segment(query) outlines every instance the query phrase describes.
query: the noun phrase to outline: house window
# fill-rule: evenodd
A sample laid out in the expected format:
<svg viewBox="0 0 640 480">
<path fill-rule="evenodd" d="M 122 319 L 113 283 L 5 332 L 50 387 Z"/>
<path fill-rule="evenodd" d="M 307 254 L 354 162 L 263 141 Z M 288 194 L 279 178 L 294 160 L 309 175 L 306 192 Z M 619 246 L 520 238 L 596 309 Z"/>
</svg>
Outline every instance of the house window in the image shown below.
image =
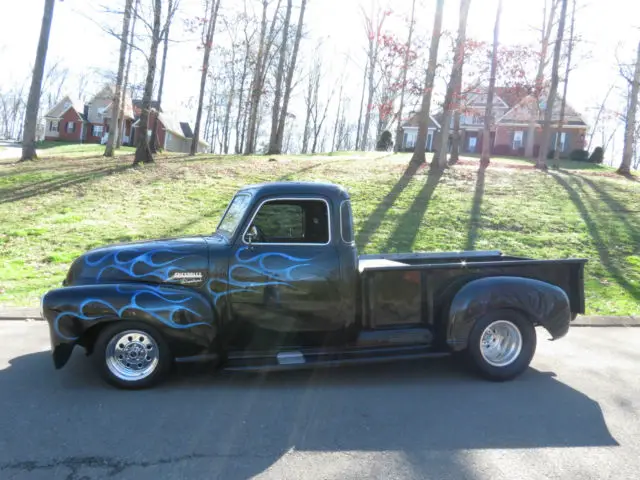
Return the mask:
<svg viewBox="0 0 640 480">
<path fill-rule="evenodd" d="M 58 132 L 59 122 L 55 121 L 50 121 L 49 126 L 49 131 L 54 132 Z"/>
<path fill-rule="evenodd" d="M 555 148 L 555 145 L 558 145 L 558 150 L 562 152 L 565 151 L 566 145 L 566 132 L 562 132 L 560 133 L 556 133 L 555 137 L 554 146 Z M 560 135 L 560 137 L 558 140 L 558 135 Z"/>
<path fill-rule="evenodd" d="M 104 127 L 101 125 L 94 125 L 92 128 L 92 136 L 97 137 L 102 137 L 104 131 Z"/>
<path fill-rule="evenodd" d="M 69 133 L 74 133 L 75 131 L 75 122 L 67 122 L 66 127 L 66 132 Z"/>
<path fill-rule="evenodd" d="M 522 131 L 516 131 L 514 132 L 513 143 L 513 150 L 517 150 L 523 147 L 523 136 L 524 132 Z"/>
<path fill-rule="evenodd" d="M 405 148 L 413 148 L 415 147 L 416 135 L 412 133 L 405 133 L 404 136 L 404 142 Z"/>
</svg>

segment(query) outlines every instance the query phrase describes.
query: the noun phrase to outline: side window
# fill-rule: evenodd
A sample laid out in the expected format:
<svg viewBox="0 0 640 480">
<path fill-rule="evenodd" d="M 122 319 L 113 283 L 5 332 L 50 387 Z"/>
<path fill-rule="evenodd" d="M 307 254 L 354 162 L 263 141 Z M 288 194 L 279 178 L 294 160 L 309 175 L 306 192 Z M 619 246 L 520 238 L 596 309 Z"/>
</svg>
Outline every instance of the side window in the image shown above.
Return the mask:
<svg viewBox="0 0 640 480">
<path fill-rule="evenodd" d="M 351 206 L 350 201 L 347 200 L 342 202 L 340 209 L 341 223 L 341 235 L 343 242 L 347 243 L 351 243 L 354 241 L 353 232 L 353 223 Z"/>
<path fill-rule="evenodd" d="M 252 243 L 298 243 L 302 244 L 315 243 L 324 244 L 329 242 L 329 221 L 327 203 L 321 200 L 294 200 L 274 200 L 263 203 L 254 218 L 248 230 L 253 230 Z M 245 243 L 249 240 L 245 232 Z"/>
</svg>

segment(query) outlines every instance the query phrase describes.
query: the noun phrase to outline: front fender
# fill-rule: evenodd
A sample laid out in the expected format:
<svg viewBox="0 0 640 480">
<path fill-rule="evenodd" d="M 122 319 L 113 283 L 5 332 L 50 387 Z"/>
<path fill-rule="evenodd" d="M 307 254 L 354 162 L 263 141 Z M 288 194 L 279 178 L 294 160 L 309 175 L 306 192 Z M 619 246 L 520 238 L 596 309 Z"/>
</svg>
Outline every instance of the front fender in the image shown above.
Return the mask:
<svg viewBox="0 0 640 480">
<path fill-rule="evenodd" d="M 511 309 L 519 311 L 525 315 L 536 325 L 541 325 L 556 339 L 562 337 L 567 333 L 571 319 L 571 312 L 569 300 L 565 292 L 561 288 L 542 281 L 527 278 L 515 277 L 488 277 L 469 282 L 458 291 L 453 300 L 449 312 L 447 332 L 447 342 L 451 349 L 458 351 L 466 348 L 469 335 L 476 320 L 491 311 L 503 309 Z"/>
<path fill-rule="evenodd" d="M 158 329 L 167 342 L 174 357 L 189 357 L 209 352 L 217 333 L 217 327 L 211 305 L 203 295 L 193 290 L 179 286 L 162 286 L 139 284 L 100 284 L 67 287 L 50 291 L 42 298 L 42 312 L 49 325 L 55 368 L 61 368 L 67 362 L 74 345 L 81 343 L 90 329 L 108 322 L 123 320 L 137 321 L 147 323 Z"/>
</svg>

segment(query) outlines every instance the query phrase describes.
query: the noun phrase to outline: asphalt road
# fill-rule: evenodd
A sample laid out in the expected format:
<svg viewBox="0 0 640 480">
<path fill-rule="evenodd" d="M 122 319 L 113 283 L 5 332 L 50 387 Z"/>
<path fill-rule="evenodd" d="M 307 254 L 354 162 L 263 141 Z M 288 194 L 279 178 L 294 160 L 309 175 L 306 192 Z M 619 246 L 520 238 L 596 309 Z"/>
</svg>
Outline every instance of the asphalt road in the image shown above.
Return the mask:
<svg viewBox="0 0 640 480">
<path fill-rule="evenodd" d="M 461 371 L 454 363 L 445 360 L 305 372 L 283 372 L 266 376 L 251 374 L 216 374 L 183 369 L 160 388 L 138 392 L 119 391 L 101 384 L 79 349 L 65 369 L 55 372 L 48 354 L 48 332 L 44 323 L 0 322 L 0 479 L 193 478 L 345 479 L 367 478 L 527 480 L 547 478 L 570 479 L 637 479 L 640 475 L 640 328 L 575 328 L 561 341 L 549 342 L 540 330 L 538 350 L 532 368 L 516 381 L 503 384 L 489 383 Z"/>
</svg>

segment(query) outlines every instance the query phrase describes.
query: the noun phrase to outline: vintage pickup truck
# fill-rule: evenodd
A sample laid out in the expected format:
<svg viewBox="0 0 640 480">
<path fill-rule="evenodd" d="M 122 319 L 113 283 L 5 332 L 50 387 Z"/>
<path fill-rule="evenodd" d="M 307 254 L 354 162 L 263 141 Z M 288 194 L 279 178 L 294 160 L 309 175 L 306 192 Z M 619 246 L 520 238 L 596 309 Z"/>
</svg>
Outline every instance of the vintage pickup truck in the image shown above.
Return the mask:
<svg viewBox="0 0 640 480">
<path fill-rule="evenodd" d="M 414 359 L 460 353 L 484 376 L 493 380 L 509 380 L 527 369 L 536 349 L 536 326 L 543 326 L 555 340 L 567 334 L 571 320 L 584 311 L 583 259 L 537 260 L 504 255 L 498 251 L 358 255 L 355 246 L 350 199 L 346 190 L 334 184 L 283 182 L 249 186 L 236 193 L 212 235 L 113 245 L 90 251 L 74 261 L 61 288 L 47 292 L 42 299 L 42 313 L 49 323 L 54 367 L 65 366 L 76 344 L 86 348 L 104 379 L 119 388 L 146 388 L 163 379 L 174 362 L 208 361 L 226 370 L 250 370 L 329 366 L 356 363 Z"/>
</svg>

